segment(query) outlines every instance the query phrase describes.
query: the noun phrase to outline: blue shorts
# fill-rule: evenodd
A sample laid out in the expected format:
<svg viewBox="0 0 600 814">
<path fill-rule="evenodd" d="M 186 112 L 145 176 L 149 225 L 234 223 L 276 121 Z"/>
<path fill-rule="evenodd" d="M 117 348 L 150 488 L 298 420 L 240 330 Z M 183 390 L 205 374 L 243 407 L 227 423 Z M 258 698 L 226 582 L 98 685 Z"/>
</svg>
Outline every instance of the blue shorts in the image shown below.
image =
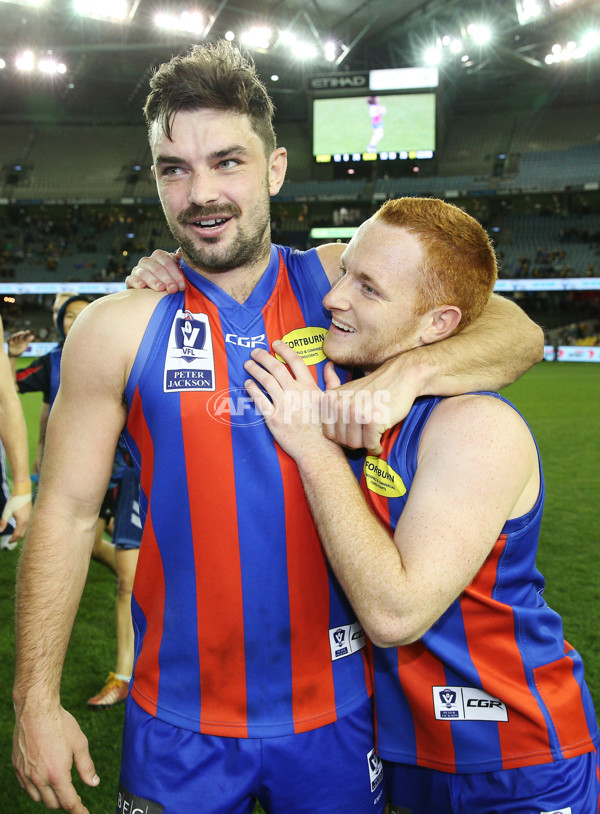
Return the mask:
<svg viewBox="0 0 600 814">
<path fill-rule="evenodd" d="M 138 809 L 150 814 L 251 814 L 257 800 L 268 814 L 383 814 L 385 802 L 382 766 L 374 751 L 372 704 L 368 702 L 352 713 L 335 722 L 304 733 L 278 737 L 241 739 L 200 734 L 171 725 L 149 715 L 129 696 L 126 708 L 120 783 L 116 813 L 127 814 Z"/>
<path fill-rule="evenodd" d="M 600 801 L 600 770 L 597 751 L 551 763 L 487 773 L 452 774 L 421 767 L 383 761 L 388 798 L 390 802 L 389 814 L 498 814 L 598 814 Z"/>
<path fill-rule="evenodd" d="M 112 536 L 112 541 L 116 548 L 127 549 L 140 549 L 143 528 L 140 516 L 139 502 L 140 488 L 139 480 L 133 468 L 127 466 L 118 485 L 114 513 L 114 528 Z"/>
</svg>

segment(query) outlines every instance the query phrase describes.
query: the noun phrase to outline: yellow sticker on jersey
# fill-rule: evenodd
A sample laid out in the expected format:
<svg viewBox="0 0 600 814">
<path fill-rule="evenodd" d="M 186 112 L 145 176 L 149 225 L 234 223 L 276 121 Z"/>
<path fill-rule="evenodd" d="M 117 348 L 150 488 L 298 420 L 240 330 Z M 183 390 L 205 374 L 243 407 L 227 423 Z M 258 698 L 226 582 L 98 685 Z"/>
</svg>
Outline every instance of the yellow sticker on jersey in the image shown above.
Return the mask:
<svg viewBox="0 0 600 814">
<path fill-rule="evenodd" d="M 282 337 L 282 340 L 300 356 L 308 366 L 316 364 L 325 360 L 326 358 L 322 348 L 324 340 L 328 332 L 327 328 L 313 327 L 306 327 L 294 330 Z M 277 358 L 282 361 L 281 357 L 277 355 Z"/>
<path fill-rule="evenodd" d="M 406 494 L 407 490 L 399 474 L 394 471 L 386 462 L 375 456 L 367 456 L 364 465 L 364 473 L 367 487 L 371 491 L 388 498 L 400 497 Z"/>
</svg>

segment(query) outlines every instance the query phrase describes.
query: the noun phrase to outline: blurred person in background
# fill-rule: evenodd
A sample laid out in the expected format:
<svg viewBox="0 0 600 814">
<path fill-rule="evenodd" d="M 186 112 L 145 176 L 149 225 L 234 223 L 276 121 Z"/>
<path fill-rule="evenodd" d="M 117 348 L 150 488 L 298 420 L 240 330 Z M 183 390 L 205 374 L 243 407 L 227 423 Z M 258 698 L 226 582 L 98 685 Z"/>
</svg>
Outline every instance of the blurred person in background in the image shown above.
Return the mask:
<svg viewBox="0 0 600 814">
<path fill-rule="evenodd" d="M 0 439 L 2 446 L 0 453 L 2 457 L 1 468 L 0 508 L 1 512 L 0 525 L 0 545 L 2 549 L 11 550 L 15 548 L 18 541 L 25 533 L 31 509 L 31 483 L 29 471 L 29 459 L 27 429 L 24 416 L 18 395 L 15 389 L 10 362 L 5 348 L 3 323 L 0 317 Z M 9 489 L 6 477 L 5 456 L 10 467 L 13 486 Z"/>
</svg>

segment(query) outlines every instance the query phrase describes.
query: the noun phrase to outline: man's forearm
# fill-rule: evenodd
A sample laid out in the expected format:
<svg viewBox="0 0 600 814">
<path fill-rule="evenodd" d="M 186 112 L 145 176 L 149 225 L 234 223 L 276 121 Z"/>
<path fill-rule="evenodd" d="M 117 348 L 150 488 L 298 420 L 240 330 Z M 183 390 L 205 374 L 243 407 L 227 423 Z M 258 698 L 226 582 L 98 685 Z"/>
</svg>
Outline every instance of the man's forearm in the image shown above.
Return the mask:
<svg viewBox="0 0 600 814">
<path fill-rule="evenodd" d="M 15 680 L 13 696 L 17 710 L 28 702 L 43 704 L 58 703 L 63 662 L 79 602 L 85 583 L 94 534 L 94 523 L 78 521 L 56 501 L 52 511 L 43 511 L 44 497 L 36 500 L 36 508 L 23 546 L 17 582 L 17 631 Z M 59 512 L 64 517 L 69 516 L 69 527 L 59 516 Z"/>
<path fill-rule="evenodd" d="M 330 454 L 297 461 L 305 492 L 321 541 L 330 564 L 367 634 L 375 644 L 385 645 L 402 638 L 412 622 L 410 608 L 411 604 L 399 551 L 389 533 L 379 522 L 367 506 L 358 484 L 341 451 L 336 450 Z M 405 604 L 407 613 L 399 612 Z"/>
<path fill-rule="evenodd" d="M 15 487 L 13 493 L 20 494 L 30 490 L 27 430 L 25 420 L 18 395 L 11 384 L 10 392 L 3 392 L 0 404 L 0 435 L 7 457 Z"/>
<path fill-rule="evenodd" d="M 485 311 L 476 321 L 458 334 L 438 343 L 419 347 L 409 351 L 397 360 L 399 365 L 414 367 L 418 379 L 418 395 L 431 395 L 450 396 L 478 390 L 497 391 L 518 379 L 543 357 L 543 331 L 517 305 L 496 295 L 491 298 Z"/>
</svg>

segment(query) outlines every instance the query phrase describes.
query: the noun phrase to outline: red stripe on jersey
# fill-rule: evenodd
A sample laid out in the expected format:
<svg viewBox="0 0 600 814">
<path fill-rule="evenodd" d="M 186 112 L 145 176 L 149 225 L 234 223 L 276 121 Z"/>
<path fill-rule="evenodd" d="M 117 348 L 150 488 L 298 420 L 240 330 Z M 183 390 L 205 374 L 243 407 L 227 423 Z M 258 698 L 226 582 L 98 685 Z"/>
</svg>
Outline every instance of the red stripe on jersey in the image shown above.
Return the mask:
<svg viewBox="0 0 600 814">
<path fill-rule="evenodd" d="M 538 667 L 533 670 L 535 682 L 537 688 L 548 709 L 552 711 L 553 721 L 564 758 L 573 757 L 589 750 L 589 737 L 581 742 L 581 734 L 589 731 L 584 709 L 582 704 L 573 704 L 572 699 L 580 697 L 581 689 L 573 673 L 573 661 L 567 656 L 560 661 Z"/>
<path fill-rule="evenodd" d="M 473 663 L 479 674 L 483 688 L 492 694 L 501 698 L 509 708 L 510 728 L 498 723 L 498 734 L 504 769 L 516 765 L 523 766 L 537 763 L 539 754 L 547 755 L 551 747 L 547 734 L 547 724 L 535 698 L 531 694 L 516 637 L 506 635 L 506 631 L 515 631 L 514 613 L 512 607 L 494 600 L 492 594 L 496 583 L 498 563 L 508 537 L 504 534 L 498 538 L 491 553 L 471 584 L 460 599 L 465 634 Z M 531 754 L 530 761 L 522 759 L 522 754 Z M 502 684 L 498 685 L 498 676 L 502 676 Z"/>
<path fill-rule="evenodd" d="M 418 699 L 424 707 L 416 710 L 411 703 L 412 718 L 415 732 L 415 746 L 418 765 L 444 767 L 444 771 L 454 771 L 454 766 L 448 768 L 455 760 L 454 746 L 450 721 L 436 721 L 435 740 L 431 739 L 431 711 L 432 699 L 423 693 L 423 687 L 444 686 L 447 682 L 444 667 L 428 650 L 422 642 L 418 641 L 406 646 L 397 648 L 398 656 L 398 673 L 400 681 L 407 698 Z M 425 751 L 427 759 L 420 757 Z"/>
<path fill-rule="evenodd" d="M 156 703 L 160 674 L 159 654 L 163 631 L 165 598 L 165 585 L 163 564 L 152 526 L 152 518 L 149 512 L 144 525 L 143 542 L 140 548 L 138 572 L 145 575 L 144 580 L 135 580 L 133 592 L 135 599 L 147 621 L 152 617 L 152 622 L 148 623 L 144 636 L 144 644 L 136 663 L 135 682 L 132 686 L 132 696 L 149 714 L 156 715 Z M 143 414 L 139 390 L 136 388 L 129 413 L 128 428 L 138 432 L 132 432 L 132 436 L 141 454 L 143 463 L 140 480 L 142 491 L 149 497 L 154 465 L 153 442 Z"/>
<path fill-rule="evenodd" d="M 195 552 L 197 614 L 200 680 L 202 697 L 201 716 L 203 724 L 247 719 L 246 675 L 242 579 L 238 536 L 238 521 L 235 488 L 214 490 L 217 461 L 220 483 L 235 484 L 233 452 L 230 435 L 225 446 L 223 432 L 213 432 L 215 418 L 198 410 L 198 394 L 182 392 L 180 396 L 182 430 L 186 464 L 190 512 Z M 212 334 L 217 392 L 229 384 L 227 357 L 217 308 L 197 290 L 188 285 L 184 305 L 193 313 L 202 312 L 208 315 L 215 329 Z M 228 728 L 228 735 L 247 738 L 247 726 Z M 223 652 L 223 642 L 227 642 L 227 660 L 215 658 L 215 653 Z M 220 540 L 218 546 L 205 546 L 202 539 Z"/>
<path fill-rule="evenodd" d="M 360 479 L 360 486 L 367 502 L 370 506 L 381 524 L 385 527 L 386 531 L 390 532 L 391 526 L 391 518 L 389 498 L 370 490 L 367 485 L 363 468 Z M 382 451 L 379 456 L 380 460 L 387 462 L 390 452 L 394 445 L 400 433 L 402 426 L 402 421 L 400 423 L 384 433 L 381 438 Z"/>
<path fill-rule="evenodd" d="M 323 674 L 323 665 L 331 665 L 331 654 L 328 639 L 314 636 L 312 631 L 329 629 L 329 579 L 323 550 L 305 496 L 296 463 L 276 444 L 284 489 L 289 600 L 289 610 L 292 630 L 305 629 L 306 636 L 294 636 L 290 642 L 292 680 L 292 704 L 294 720 L 304 722 L 294 727 L 296 732 L 307 731 L 315 726 L 310 712 L 316 708 L 335 710 L 335 691 L 332 669 Z M 306 322 L 291 286 L 285 265 L 280 254 L 279 272 L 275 292 L 278 298 L 270 297 L 270 303 L 277 303 L 276 310 L 268 305 L 262 310 L 269 346 L 274 340 L 281 339 L 279 326 L 284 323 L 304 326 Z M 315 601 L 307 605 L 306 595 L 315 597 Z M 316 381 L 316 371 L 313 365 L 310 370 Z M 299 626 L 297 622 L 301 615 L 305 616 Z"/>
</svg>

